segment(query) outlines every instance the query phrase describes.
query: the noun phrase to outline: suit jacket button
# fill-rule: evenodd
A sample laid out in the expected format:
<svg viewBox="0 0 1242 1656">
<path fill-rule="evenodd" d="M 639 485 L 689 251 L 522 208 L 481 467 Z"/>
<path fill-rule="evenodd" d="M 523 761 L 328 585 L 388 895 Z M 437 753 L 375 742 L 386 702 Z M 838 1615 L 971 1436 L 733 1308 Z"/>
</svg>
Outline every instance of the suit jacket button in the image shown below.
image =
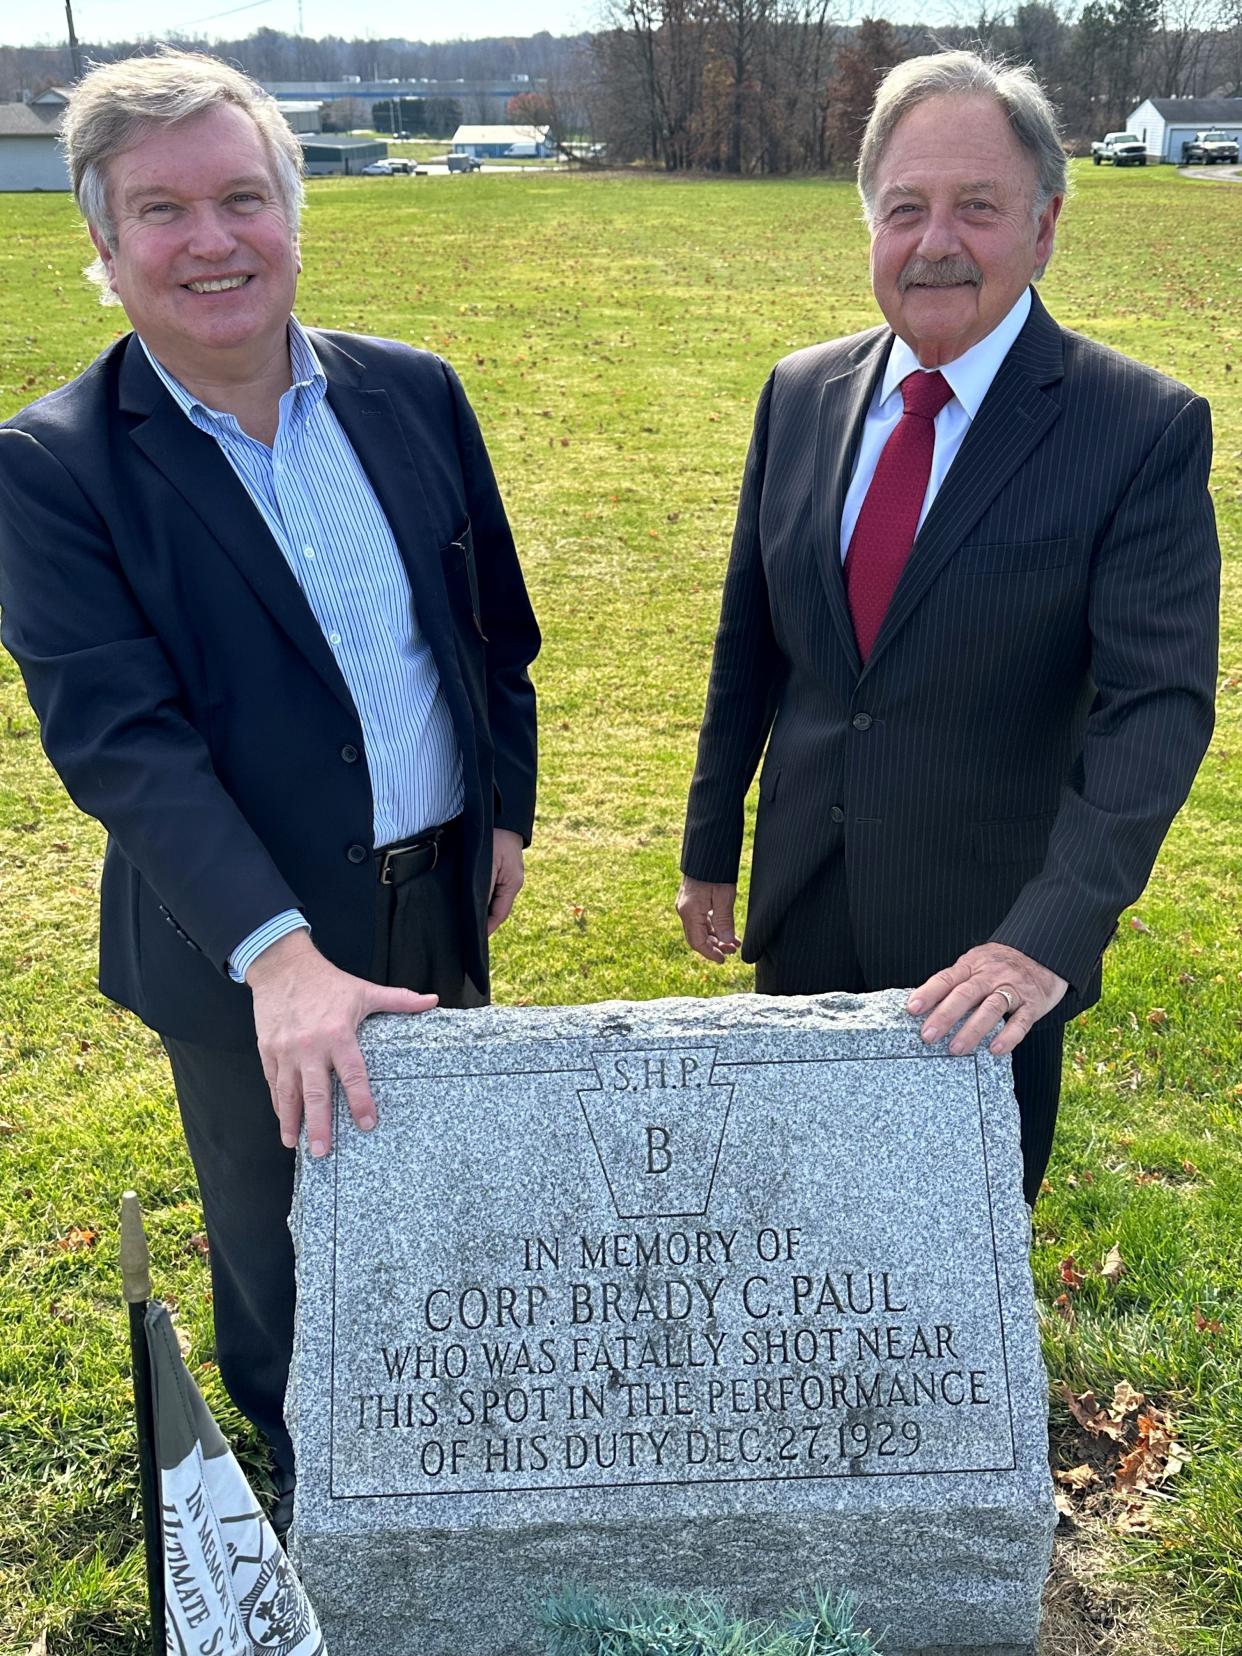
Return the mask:
<svg viewBox="0 0 1242 1656">
<path fill-rule="evenodd" d="M 340 757 L 345 763 L 350 764 L 356 763 L 359 758 L 359 751 L 357 747 L 352 744 L 347 743 L 340 750 Z"/>
<path fill-rule="evenodd" d="M 364 845 L 354 844 L 348 847 L 346 854 L 349 861 L 354 864 L 362 864 L 368 860 L 369 853 Z"/>
<path fill-rule="evenodd" d="M 852 722 L 853 728 L 858 731 L 865 731 L 869 729 L 873 722 L 872 717 L 868 714 L 864 712 L 860 712 L 853 717 Z"/>
<path fill-rule="evenodd" d="M 843 809 L 839 805 L 834 805 L 829 812 L 831 820 L 835 823 L 843 823 L 845 819 L 845 814 Z"/>
</svg>

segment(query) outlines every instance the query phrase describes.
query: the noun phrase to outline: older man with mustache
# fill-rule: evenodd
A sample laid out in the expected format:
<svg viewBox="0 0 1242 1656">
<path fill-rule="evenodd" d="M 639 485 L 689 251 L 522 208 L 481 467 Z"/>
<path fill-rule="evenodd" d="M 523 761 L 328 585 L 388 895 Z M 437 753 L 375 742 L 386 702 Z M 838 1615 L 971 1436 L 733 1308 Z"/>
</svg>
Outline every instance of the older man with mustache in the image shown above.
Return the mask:
<svg viewBox="0 0 1242 1656">
<path fill-rule="evenodd" d="M 929 1043 L 952 1033 L 950 1051 L 968 1053 L 1003 1019 L 989 1050 L 1012 1054 L 1028 1202 L 1035 1202 L 1049 1157 L 1058 1104 L 1064 1023 L 1100 996 L 1101 958 L 1123 908 L 1137 898 L 1206 748 L 1213 722 L 1219 553 L 1208 486 L 1211 434 L 1207 405 L 1183 386 L 1055 324 L 1034 289 L 1050 258 L 1068 178 L 1053 112 L 1030 72 L 957 51 L 912 59 L 882 83 L 862 144 L 858 180 L 870 233 L 872 286 L 887 326 L 799 352 L 777 365 L 761 394 L 741 498 L 687 817 L 678 908 L 689 945 L 716 964 L 742 949 L 762 993 L 795 994 L 915 985 L 907 1002 Z M 744 799 L 763 754 L 745 942 L 733 930 Z"/>
</svg>

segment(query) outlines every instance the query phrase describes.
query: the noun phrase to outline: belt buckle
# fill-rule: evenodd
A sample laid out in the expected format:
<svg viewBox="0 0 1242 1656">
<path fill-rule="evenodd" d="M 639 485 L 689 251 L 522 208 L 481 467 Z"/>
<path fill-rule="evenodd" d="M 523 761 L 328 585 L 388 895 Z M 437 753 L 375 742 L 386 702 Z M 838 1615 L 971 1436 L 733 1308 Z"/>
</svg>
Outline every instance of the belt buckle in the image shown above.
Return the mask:
<svg viewBox="0 0 1242 1656">
<path fill-rule="evenodd" d="M 406 846 L 391 847 L 384 852 L 379 875 L 379 884 L 390 886 L 394 884 L 393 862 L 396 857 L 427 849 L 429 845 L 432 853 L 431 861 L 422 872 L 430 872 L 438 865 L 440 835 L 438 832 L 425 839 Z"/>
</svg>

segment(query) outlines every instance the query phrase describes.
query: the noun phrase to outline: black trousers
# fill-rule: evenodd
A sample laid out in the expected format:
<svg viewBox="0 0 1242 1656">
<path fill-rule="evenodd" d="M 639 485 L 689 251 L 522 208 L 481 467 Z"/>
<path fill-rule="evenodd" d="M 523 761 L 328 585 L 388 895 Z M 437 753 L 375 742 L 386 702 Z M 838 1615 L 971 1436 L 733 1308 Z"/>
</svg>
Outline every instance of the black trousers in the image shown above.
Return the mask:
<svg viewBox="0 0 1242 1656">
<path fill-rule="evenodd" d="M 865 982 L 849 925 L 842 925 L 840 917 L 848 912 L 842 859 L 836 857 L 801 894 L 763 956 L 756 962 L 756 990 L 763 994 L 794 995 L 843 992 L 858 993 L 891 986 Z M 1050 1156 L 1060 1096 L 1064 1025 L 1046 1018 L 1037 1023 L 1011 1055 L 1014 1092 L 1020 1116 L 1024 1196 L 1032 1208 L 1038 1195 Z"/>
<path fill-rule="evenodd" d="M 186 1138 L 198 1180 L 210 1250 L 217 1363 L 230 1398 L 265 1436 L 280 1471 L 293 1471 L 292 1445 L 283 1419 L 283 1402 L 292 1347 L 294 1304 L 294 1261 L 288 1221 L 291 1203 L 295 1153 L 283 1147 L 256 1046 L 243 1051 L 225 1050 L 165 1038 Z M 375 944 L 370 975 L 373 981 L 438 994 L 444 1007 L 478 1006 L 485 999 L 465 971 L 461 949 L 459 884 L 462 874 L 455 842 L 449 838 L 435 867 L 403 884 L 376 886 Z"/>
</svg>

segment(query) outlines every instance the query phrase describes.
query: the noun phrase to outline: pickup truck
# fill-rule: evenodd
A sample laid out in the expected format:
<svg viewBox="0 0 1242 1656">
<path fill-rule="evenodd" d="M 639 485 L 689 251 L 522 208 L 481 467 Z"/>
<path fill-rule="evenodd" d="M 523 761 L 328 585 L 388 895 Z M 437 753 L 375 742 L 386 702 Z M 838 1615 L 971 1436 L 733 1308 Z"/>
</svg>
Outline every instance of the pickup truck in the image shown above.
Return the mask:
<svg viewBox="0 0 1242 1656">
<path fill-rule="evenodd" d="M 1143 140 L 1133 133 L 1119 131 L 1107 133 L 1103 140 L 1092 143 L 1091 154 L 1093 165 L 1100 165 L 1107 160 L 1116 166 L 1133 165 L 1146 166 L 1147 157 L 1146 145 Z"/>
<path fill-rule="evenodd" d="M 434 166 L 444 166 L 450 173 L 466 173 L 482 170 L 483 162 L 478 158 L 461 152 L 451 152 L 446 154 L 428 158 L 426 164 Z"/>
<path fill-rule="evenodd" d="M 1197 133 L 1193 139 L 1184 142 L 1182 148 L 1182 164 L 1210 165 L 1219 162 L 1236 164 L 1239 159 L 1239 143 L 1220 130 L 1208 130 Z"/>
</svg>

